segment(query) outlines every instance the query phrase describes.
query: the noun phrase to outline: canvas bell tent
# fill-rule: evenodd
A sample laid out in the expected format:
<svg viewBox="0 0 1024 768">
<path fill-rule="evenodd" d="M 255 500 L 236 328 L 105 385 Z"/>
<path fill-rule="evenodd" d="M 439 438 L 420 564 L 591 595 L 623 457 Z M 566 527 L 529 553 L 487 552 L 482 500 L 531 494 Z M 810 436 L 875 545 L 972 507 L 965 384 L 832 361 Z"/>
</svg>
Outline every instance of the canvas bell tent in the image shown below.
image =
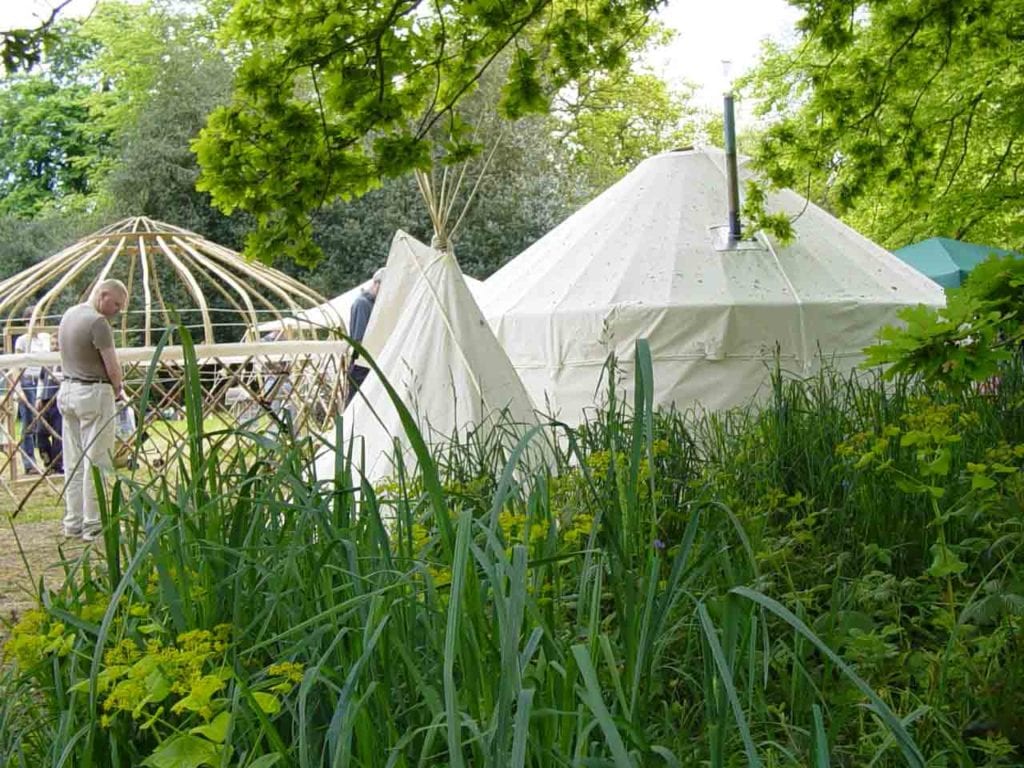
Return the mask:
<svg viewBox="0 0 1024 768">
<path fill-rule="evenodd" d="M 421 242 L 402 230 L 398 230 L 392 242 L 385 268 L 385 277 L 381 286 L 362 342 L 367 351 L 374 356 L 380 354 L 387 342 L 393 335 L 401 314 L 408 303 L 415 287 L 422 282 L 425 272 L 425 265 L 430 258 L 443 253 L 450 255 L 445 263 L 459 269 L 451 249 L 438 250 Z M 483 281 L 461 274 L 463 281 L 477 306 L 485 292 Z M 350 292 L 349 308 L 363 286 Z"/>
<path fill-rule="evenodd" d="M 453 255 L 432 249 L 403 232 L 396 233 L 388 259 L 388 271 L 371 318 L 366 340 L 379 368 L 411 413 L 425 439 L 440 450 L 453 435 L 500 424 L 518 433 L 537 422 L 533 404 L 479 308 Z M 399 415 L 378 376 L 372 372 L 343 414 L 345 450 L 365 459 L 363 473 L 372 483 L 393 475 L 396 440 L 407 467 L 416 467 Z M 317 458 L 316 475 L 327 481 L 335 475 L 336 450 L 326 450 Z M 375 324 L 382 346 L 378 349 L 369 334 Z M 392 279 L 394 273 L 406 276 L 402 281 Z"/>
<path fill-rule="evenodd" d="M 801 375 L 813 372 L 824 355 L 841 367 L 854 366 L 881 326 L 894 321 L 900 308 L 915 304 L 942 305 L 945 299 L 939 287 L 827 213 L 788 190 L 769 196 L 768 209 L 794 217 L 795 241 L 784 246 L 759 233 L 754 240 L 728 242 L 725 155 L 719 151 L 687 149 L 650 158 L 486 280 L 485 314 L 534 401 L 574 424 L 584 409 L 593 405 L 609 353 L 617 355 L 627 390 L 632 381 L 631 364 L 635 340 L 647 337 L 654 358 L 656 403 L 684 409 L 698 404 L 713 409 L 736 405 L 753 396 L 767 379 L 777 348 L 783 368 Z"/>
</svg>

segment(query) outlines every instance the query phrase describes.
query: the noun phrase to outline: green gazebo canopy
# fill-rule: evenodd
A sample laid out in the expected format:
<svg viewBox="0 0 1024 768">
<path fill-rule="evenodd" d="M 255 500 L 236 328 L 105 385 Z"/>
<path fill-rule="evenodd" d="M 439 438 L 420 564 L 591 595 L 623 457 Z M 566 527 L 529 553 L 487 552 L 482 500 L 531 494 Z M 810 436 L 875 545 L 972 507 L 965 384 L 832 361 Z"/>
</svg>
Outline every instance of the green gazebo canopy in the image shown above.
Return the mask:
<svg viewBox="0 0 1024 768">
<path fill-rule="evenodd" d="M 895 250 L 894 254 L 902 260 L 945 288 L 959 287 L 973 268 L 993 255 L 1000 256 L 1021 256 L 1013 252 L 992 246 L 963 242 L 943 237 L 933 237 Z"/>
</svg>

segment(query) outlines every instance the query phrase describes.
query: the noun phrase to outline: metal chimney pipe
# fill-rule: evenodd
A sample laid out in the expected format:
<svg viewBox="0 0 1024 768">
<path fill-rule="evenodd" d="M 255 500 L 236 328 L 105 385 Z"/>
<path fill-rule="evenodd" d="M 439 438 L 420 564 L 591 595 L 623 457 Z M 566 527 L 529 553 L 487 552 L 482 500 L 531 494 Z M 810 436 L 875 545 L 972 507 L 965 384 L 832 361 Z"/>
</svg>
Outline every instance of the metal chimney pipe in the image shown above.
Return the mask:
<svg viewBox="0 0 1024 768">
<path fill-rule="evenodd" d="M 725 93 L 724 98 L 724 130 L 728 195 L 729 233 L 730 241 L 740 241 L 742 232 L 739 213 L 739 197 L 734 105 L 734 98 L 732 93 Z"/>
</svg>

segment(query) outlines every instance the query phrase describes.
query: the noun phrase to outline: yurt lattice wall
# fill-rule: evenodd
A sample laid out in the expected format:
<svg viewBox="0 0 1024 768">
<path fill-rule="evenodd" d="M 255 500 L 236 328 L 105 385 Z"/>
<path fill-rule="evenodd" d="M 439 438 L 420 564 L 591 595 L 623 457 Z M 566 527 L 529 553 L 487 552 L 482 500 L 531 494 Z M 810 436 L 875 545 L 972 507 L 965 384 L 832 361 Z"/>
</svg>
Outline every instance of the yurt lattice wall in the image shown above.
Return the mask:
<svg viewBox="0 0 1024 768">
<path fill-rule="evenodd" d="M 107 227 L 0 283 L 0 319 L 4 354 L 0 355 L 0 484 L 17 499 L 44 485 L 59 492 L 63 480 L 37 447 L 27 463 L 23 449 L 26 430 L 43 443 L 60 436 L 45 395 L 55 394 L 60 375 L 55 340 L 60 316 L 67 307 L 85 300 L 98 280 L 119 278 L 129 290 L 129 307 L 113 323 L 129 404 L 118 416 L 121 434 L 127 439 L 132 421 L 136 424 L 135 439 L 119 441 L 117 463 L 142 471 L 159 471 L 182 443 L 185 434 L 184 397 L 187 376 L 179 328 L 186 327 L 195 343 L 205 420 L 216 428 L 244 425 L 265 431 L 288 428 L 299 434 L 322 431 L 343 405 L 346 344 L 336 338 L 345 325 L 337 320 L 329 328 L 286 321 L 325 302 L 323 297 L 294 279 L 181 228 L 144 218 L 131 218 Z M 288 331 L 268 334 L 259 329 L 275 321 Z M 18 336 L 33 340 L 15 352 Z M 141 400 L 148 381 L 148 398 Z"/>
</svg>

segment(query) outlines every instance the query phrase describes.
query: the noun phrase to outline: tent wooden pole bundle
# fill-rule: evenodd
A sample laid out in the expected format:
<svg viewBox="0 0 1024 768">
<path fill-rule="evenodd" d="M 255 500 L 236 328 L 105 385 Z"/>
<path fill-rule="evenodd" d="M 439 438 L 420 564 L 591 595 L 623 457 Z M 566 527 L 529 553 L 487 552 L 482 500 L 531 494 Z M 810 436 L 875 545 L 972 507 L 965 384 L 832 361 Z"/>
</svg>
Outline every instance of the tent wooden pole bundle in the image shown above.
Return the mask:
<svg viewBox="0 0 1024 768">
<path fill-rule="evenodd" d="M 439 174 L 433 166 L 429 173 L 416 169 L 415 176 L 418 187 L 428 212 L 434 231 L 431 247 L 440 252 L 452 252 L 454 239 L 479 189 L 501 140 L 500 134 L 483 162 L 467 198 L 454 224 L 450 224 L 454 208 L 458 200 L 458 195 L 466 178 L 469 167 L 468 163 L 460 163 L 458 171 L 454 171 L 454 166 L 444 166 Z"/>
</svg>

